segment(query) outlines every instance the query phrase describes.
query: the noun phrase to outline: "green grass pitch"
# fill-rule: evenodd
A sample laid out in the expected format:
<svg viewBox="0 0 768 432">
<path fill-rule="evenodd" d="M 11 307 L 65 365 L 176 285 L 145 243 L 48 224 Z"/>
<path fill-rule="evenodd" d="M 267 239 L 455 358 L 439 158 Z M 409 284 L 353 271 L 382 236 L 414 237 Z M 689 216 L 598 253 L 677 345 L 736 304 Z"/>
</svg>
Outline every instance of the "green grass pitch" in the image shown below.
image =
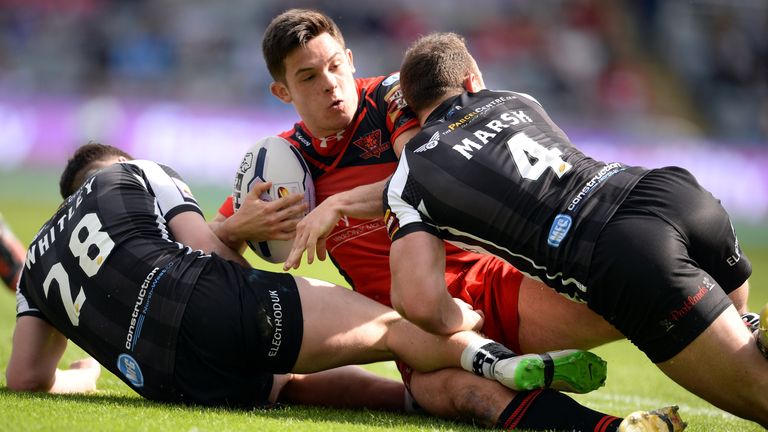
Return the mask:
<svg viewBox="0 0 768 432">
<path fill-rule="evenodd" d="M 375 431 L 386 430 L 409 431 L 454 431 L 475 430 L 472 426 L 424 416 L 402 415 L 366 410 L 356 411 L 294 406 L 276 410 L 233 411 L 227 410 L 163 405 L 143 400 L 109 372 L 102 371 L 98 393 L 82 396 L 64 396 L 40 394 L 15 394 L 6 390 L 4 372 L 0 378 L 0 425 L 1 431 L 85 431 L 98 430 L 121 431 L 280 431 L 291 430 L 314 431 Z M 619 416 L 640 409 L 650 409 L 672 404 L 678 404 L 691 432 L 732 431 L 758 431 L 763 429 L 756 425 L 736 418 L 691 395 L 663 375 L 637 350 L 628 342 L 616 342 L 594 350 L 609 362 L 609 373 L 606 387 L 586 395 L 575 395 L 576 399 L 591 407 Z M 54 176 L 37 172 L 13 173 L 0 171 L 0 211 L 22 241 L 29 241 L 39 227 L 54 211 L 58 203 Z M 755 268 L 752 280 L 751 309 L 756 310 L 768 301 L 768 227 L 737 227 L 742 243 Z M 0 291 L 0 369 L 5 370 L 10 354 L 11 338 L 15 317 L 15 299 L 9 291 Z M 213 215 L 224 188 L 197 188 L 193 187 L 207 215 Z M 299 273 L 343 284 L 343 280 L 328 263 L 306 267 L 305 263 Z M 393 378 L 398 376 L 394 367 L 387 363 L 368 366 L 371 370 Z M 71 343 L 60 366 L 64 366 L 85 354 Z M 254 265 L 275 270 L 278 266 L 270 266 L 253 258 Z"/>
</svg>

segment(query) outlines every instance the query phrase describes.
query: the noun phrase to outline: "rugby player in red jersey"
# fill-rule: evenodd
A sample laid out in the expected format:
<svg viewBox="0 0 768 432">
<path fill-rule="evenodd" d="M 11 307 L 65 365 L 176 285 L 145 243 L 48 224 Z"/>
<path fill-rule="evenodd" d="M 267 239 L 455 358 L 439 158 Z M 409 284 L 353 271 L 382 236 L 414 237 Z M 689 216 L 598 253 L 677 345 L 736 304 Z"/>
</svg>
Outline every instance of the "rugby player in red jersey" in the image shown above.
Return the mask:
<svg viewBox="0 0 768 432">
<path fill-rule="evenodd" d="M 311 263 L 316 249 L 319 259 L 325 259 L 326 249 L 337 268 L 355 290 L 390 307 L 389 241 L 383 222 L 382 192 L 386 181 L 394 171 L 402 147 L 418 131 L 416 118 L 406 107 L 400 93 L 397 73 L 380 77 L 355 79 L 352 52 L 345 48 L 341 34 L 333 21 L 319 12 L 304 10 L 290 10 L 273 19 L 263 39 L 264 57 L 273 79 L 270 92 L 283 102 L 293 104 L 302 121 L 280 135 L 293 143 L 302 153 L 312 172 L 318 206 L 298 224 L 295 246 L 284 268 L 297 267 L 305 247 Z M 482 332 L 519 352 L 538 352 L 575 346 L 588 348 L 621 337 L 613 328 L 586 308 L 568 301 L 535 281 L 524 278 L 517 270 L 497 259 L 463 251 L 446 244 L 445 284 L 456 299 L 451 307 L 476 309 L 475 321 L 449 323 L 443 333 L 482 327 Z M 528 414 L 531 428 L 536 420 L 549 421 L 543 411 L 559 411 L 563 425 L 591 425 L 599 421 L 618 424 L 620 420 L 598 413 L 584 414 L 588 410 L 555 391 L 538 397 L 541 404 L 529 404 L 533 398 L 529 393 L 516 394 L 457 370 L 443 370 L 427 374 L 413 374 L 400 364 L 405 379 L 418 403 L 432 414 L 469 419 L 488 425 L 512 427 Z M 297 216 L 304 210 L 300 197 L 285 197 L 269 203 L 257 200 L 262 190 L 256 187 L 233 216 L 231 197 L 220 206 L 220 213 L 211 225 L 218 236 L 233 248 L 242 250 L 244 239 L 291 239 Z"/>
<path fill-rule="evenodd" d="M 25 258 L 25 248 L 14 234 L 8 224 L 0 213 L 0 277 L 8 289 L 15 292 L 18 280 Z"/>
</svg>

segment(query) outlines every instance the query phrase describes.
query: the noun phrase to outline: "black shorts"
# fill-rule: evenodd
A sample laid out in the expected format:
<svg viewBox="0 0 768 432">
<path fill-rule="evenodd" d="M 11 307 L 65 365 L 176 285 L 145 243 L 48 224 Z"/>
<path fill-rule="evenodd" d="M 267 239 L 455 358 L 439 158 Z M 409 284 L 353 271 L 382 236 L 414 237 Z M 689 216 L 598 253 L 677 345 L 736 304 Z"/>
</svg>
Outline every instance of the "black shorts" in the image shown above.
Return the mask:
<svg viewBox="0 0 768 432">
<path fill-rule="evenodd" d="M 177 343 L 174 379 L 180 402 L 207 405 L 216 405 L 243 408 L 250 408 L 267 405 L 274 374 L 291 372 L 298 355 L 303 335 L 303 318 L 299 295 L 294 278 L 288 274 L 248 269 L 214 256 L 202 271 L 186 307 Z"/>
<path fill-rule="evenodd" d="M 689 172 L 681 168 L 670 167 L 652 171 L 639 182 L 603 229 L 595 246 L 588 282 L 588 306 L 608 320 L 656 363 L 668 360 L 681 351 L 710 325 L 732 303 L 726 295 L 742 285 L 751 273 L 751 265 L 740 249 L 728 215 L 718 200 L 700 186 Z"/>
</svg>

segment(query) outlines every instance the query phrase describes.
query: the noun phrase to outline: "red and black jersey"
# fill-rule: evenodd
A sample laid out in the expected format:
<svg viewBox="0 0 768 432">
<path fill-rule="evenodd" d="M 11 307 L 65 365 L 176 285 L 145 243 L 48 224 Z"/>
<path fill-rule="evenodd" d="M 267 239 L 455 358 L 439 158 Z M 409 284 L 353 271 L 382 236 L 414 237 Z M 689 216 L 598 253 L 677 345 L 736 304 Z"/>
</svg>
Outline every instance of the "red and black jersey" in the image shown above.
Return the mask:
<svg viewBox="0 0 768 432">
<path fill-rule="evenodd" d="M 334 136 L 319 138 L 312 136 L 302 122 L 295 124 L 293 129 L 280 134 L 299 149 L 310 168 L 314 183 L 317 203 L 320 203 L 332 195 L 388 178 L 395 170 L 398 159 L 393 147 L 394 140 L 403 132 L 419 125 L 416 116 L 406 105 L 399 86 L 399 73 L 386 76 L 356 79 L 359 97 L 359 104 L 353 120 L 347 128 Z M 336 267 L 355 290 L 383 304 L 390 305 L 390 292 L 389 252 L 391 243 L 386 233 L 382 218 L 365 220 L 344 218 L 334 229 L 326 240 L 326 247 Z M 480 256 L 462 251 L 454 246 L 447 245 L 446 280 L 449 285 L 465 268 L 468 263 L 476 262 Z M 228 217 L 233 213 L 231 197 L 220 207 L 220 213 Z"/>
</svg>

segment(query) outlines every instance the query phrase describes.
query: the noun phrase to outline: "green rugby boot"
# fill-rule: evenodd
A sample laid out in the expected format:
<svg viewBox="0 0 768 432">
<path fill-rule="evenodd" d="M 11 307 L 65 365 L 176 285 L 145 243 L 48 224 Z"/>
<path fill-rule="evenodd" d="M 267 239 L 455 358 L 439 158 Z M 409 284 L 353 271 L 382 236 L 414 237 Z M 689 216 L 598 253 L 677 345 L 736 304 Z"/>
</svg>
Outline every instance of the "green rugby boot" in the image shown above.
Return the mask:
<svg viewBox="0 0 768 432">
<path fill-rule="evenodd" d="M 570 349 L 572 350 L 553 351 L 542 354 L 527 354 L 499 360 L 494 366 L 492 373 L 495 379 L 513 390 L 523 391 L 541 388 L 550 388 L 556 390 L 577 393 L 588 393 L 604 385 L 607 371 L 607 363 L 598 356 L 588 351 Z"/>
</svg>

